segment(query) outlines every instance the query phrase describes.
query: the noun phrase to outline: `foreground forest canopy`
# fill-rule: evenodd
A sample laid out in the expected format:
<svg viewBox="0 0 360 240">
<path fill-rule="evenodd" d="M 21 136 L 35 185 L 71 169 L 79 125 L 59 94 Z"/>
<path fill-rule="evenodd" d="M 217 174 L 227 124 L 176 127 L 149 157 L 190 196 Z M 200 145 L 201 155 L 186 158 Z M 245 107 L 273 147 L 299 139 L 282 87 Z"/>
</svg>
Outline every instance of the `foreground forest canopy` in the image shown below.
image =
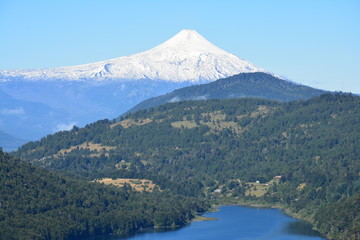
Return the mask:
<svg viewBox="0 0 360 240">
<path fill-rule="evenodd" d="M 128 185 L 121 188 L 95 183 L 73 180 L 48 171 L 13 158 L 0 150 L 0 182 L 1 186 L 0 203 L 0 239 L 8 240 L 29 239 L 73 239 L 80 236 L 86 236 L 110 233 L 129 234 L 140 228 L 153 227 L 174 227 L 183 225 L 193 218 L 195 213 L 204 211 L 209 208 L 205 202 L 188 197 L 176 195 L 166 192 L 140 193 L 133 191 Z"/>
<path fill-rule="evenodd" d="M 64 131 L 25 145 L 14 154 L 23 160 L 79 179 L 90 180 L 105 178 L 126 178 L 149 179 L 161 188 L 183 196 L 200 197 L 204 199 L 225 199 L 243 203 L 254 202 L 283 207 L 309 222 L 326 237 L 332 239 L 358 239 L 360 232 L 360 136 L 360 98 L 349 94 L 325 94 L 309 100 L 284 103 L 258 99 L 240 99 L 197 101 L 190 101 L 168 104 L 130 114 L 118 121 L 102 120 L 82 128 L 75 127 L 70 131 Z"/>
</svg>

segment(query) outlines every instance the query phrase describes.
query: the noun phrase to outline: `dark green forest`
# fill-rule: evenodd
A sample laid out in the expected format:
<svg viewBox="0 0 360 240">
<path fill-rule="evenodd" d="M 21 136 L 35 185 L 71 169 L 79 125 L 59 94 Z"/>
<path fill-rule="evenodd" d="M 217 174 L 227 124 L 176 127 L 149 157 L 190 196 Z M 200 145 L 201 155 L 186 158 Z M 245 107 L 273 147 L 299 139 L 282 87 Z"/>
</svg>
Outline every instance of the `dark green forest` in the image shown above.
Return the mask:
<svg viewBox="0 0 360 240">
<path fill-rule="evenodd" d="M 81 128 L 75 127 L 70 131 L 65 131 L 50 135 L 36 142 L 28 143 L 13 154 L 21 159 L 79 180 L 92 180 L 106 177 L 117 178 L 137 178 L 150 179 L 163 189 L 177 195 L 192 199 L 198 198 L 219 201 L 230 201 L 248 204 L 263 204 L 285 208 L 292 214 L 309 222 L 324 236 L 330 239 L 358 239 L 360 232 L 360 147 L 360 98 L 349 94 L 325 94 L 311 99 L 283 103 L 255 98 L 199 101 L 186 101 L 162 105 L 158 107 L 131 113 L 117 121 L 102 120 Z M 257 181 L 266 191 L 260 196 L 249 193 L 250 185 Z M 278 180 L 274 181 L 276 175 Z"/>
<path fill-rule="evenodd" d="M 145 109 L 162 105 L 169 102 L 189 100 L 222 99 L 245 98 L 260 98 L 281 101 L 305 100 L 325 93 L 325 91 L 294 83 L 279 78 L 267 73 L 259 72 L 253 73 L 243 73 L 208 83 L 181 88 L 167 94 L 151 98 L 140 103 L 127 112 L 134 112 Z"/>
<path fill-rule="evenodd" d="M 12 157 L 0 150 L 0 182 L 1 186 L 0 205 L 0 239 L 9 240 L 29 239 L 33 240 L 42 239 L 74 239 L 78 237 L 112 233 L 127 235 L 141 228 L 152 227 L 175 227 L 184 225 L 193 218 L 196 213 L 203 212 L 208 209 L 209 205 L 201 200 L 159 191 L 150 193 L 144 192 L 140 193 L 132 190 L 130 186 L 125 186 L 121 188 L 71 179 L 19 160 Z"/>
</svg>

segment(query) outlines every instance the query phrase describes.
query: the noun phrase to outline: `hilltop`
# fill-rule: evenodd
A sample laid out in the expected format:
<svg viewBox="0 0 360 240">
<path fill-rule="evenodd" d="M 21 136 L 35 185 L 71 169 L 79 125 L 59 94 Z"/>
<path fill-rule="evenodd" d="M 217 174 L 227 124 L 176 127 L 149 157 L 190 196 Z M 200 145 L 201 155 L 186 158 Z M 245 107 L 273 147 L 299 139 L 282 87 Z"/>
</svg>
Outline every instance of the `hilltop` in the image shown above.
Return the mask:
<svg viewBox="0 0 360 240">
<path fill-rule="evenodd" d="M 305 100 L 325 93 L 325 91 L 294 83 L 263 72 L 257 72 L 255 73 L 243 73 L 208 83 L 190 86 L 178 89 L 170 93 L 145 100 L 129 110 L 128 112 L 135 112 L 140 110 L 158 106 L 166 103 L 177 102 L 187 100 L 227 99 L 236 98 L 262 98 L 272 100 L 282 101 Z"/>
</svg>

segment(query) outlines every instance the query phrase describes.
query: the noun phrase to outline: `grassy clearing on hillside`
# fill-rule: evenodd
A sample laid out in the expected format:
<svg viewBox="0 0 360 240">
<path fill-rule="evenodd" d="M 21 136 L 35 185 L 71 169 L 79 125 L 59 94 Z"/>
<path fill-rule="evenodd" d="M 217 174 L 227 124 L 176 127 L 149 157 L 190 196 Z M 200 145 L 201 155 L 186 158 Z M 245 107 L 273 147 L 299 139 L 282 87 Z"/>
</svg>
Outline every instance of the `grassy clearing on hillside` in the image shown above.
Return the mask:
<svg viewBox="0 0 360 240">
<path fill-rule="evenodd" d="M 116 179 L 106 178 L 102 178 L 104 179 L 96 180 L 94 181 L 96 182 L 103 183 L 107 185 L 111 185 L 110 184 L 118 187 L 122 187 L 126 184 L 128 184 L 136 191 L 142 192 L 143 191 L 152 192 L 155 188 L 156 186 L 157 188 L 159 187 L 150 180 L 144 179 L 122 179 L 120 178 Z"/>
<path fill-rule="evenodd" d="M 255 117 L 259 116 L 260 115 L 266 115 L 270 113 L 271 113 L 272 109 L 267 106 L 260 105 L 256 111 L 252 112 L 250 116 L 254 118 Z"/>
<path fill-rule="evenodd" d="M 265 194 L 267 193 L 271 186 L 275 184 L 279 184 L 281 176 L 275 176 L 274 179 L 273 179 L 266 183 L 252 182 L 246 182 L 246 184 L 248 187 L 248 188 L 245 193 L 245 196 L 250 196 L 261 197 Z"/>
<path fill-rule="evenodd" d="M 100 152 L 104 150 L 107 151 L 109 151 L 116 148 L 112 146 L 107 146 L 100 144 L 89 142 L 85 142 L 79 145 L 73 146 L 70 146 L 72 147 L 66 149 L 62 149 L 57 153 L 52 156 L 60 156 L 70 152 L 73 150 L 78 149 L 87 149 L 91 151 L 96 151 Z"/>
<path fill-rule="evenodd" d="M 197 123 L 195 120 L 195 115 L 190 115 L 184 116 L 182 121 L 176 121 L 171 123 L 171 126 L 175 128 L 180 128 L 184 127 L 189 129 L 197 127 L 199 125 L 207 125 L 211 130 L 211 132 L 215 133 L 221 131 L 225 129 L 229 129 L 238 134 L 242 133 L 245 129 L 238 124 L 238 121 L 244 118 L 249 117 L 254 118 L 259 117 L 263 117 L 268 114 L 273 110 L 266 106 L 261 105 L 254 111 L 248 114 L 235 116 L 232 118 L 228 118 L 226 114 L 221 111 L 215 111 L 201 114 L 201 118 Z"/>
<path fill-rule="evenodd" d="M 245 193 L 245 196 L 251 196 L 260 197 L 264 195 L 269 189 L 270 187 L 270 183 L 262 184 L 254 182 L 248 182 L 247 184 L 249 187 Z"/>
<path fill-rule="evenodd" d="M 137 121 L 136 121 L 133 119 L 126 119 L 122 121 L 115 123 L 111 125 L 110 124 L 110 128 L 113 128 L 119 125 L 120 125 L 124 128 L 127 128 L 135 125 L 138 126 L 144 125 L 153 121 L 151 118 L 146 118 L 148 119 L 141 119 Z"/>
<path fill-rule="evenodd" d="M 193 128 L 197 127 L 197 124 L 193 121 L 175 121 L 177 122 L 173 122 L 172 121 L 171 126 L 175 128 L 180 128 L 182 127 L 190 129 Z"/>
</svg>

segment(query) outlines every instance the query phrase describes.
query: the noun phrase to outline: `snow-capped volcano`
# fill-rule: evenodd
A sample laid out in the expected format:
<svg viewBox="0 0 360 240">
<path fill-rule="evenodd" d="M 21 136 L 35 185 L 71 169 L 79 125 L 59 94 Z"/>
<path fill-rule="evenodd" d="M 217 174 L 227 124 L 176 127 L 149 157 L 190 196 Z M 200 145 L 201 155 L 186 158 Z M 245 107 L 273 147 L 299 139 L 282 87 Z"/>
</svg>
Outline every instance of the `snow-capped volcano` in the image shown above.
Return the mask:
<svg viewBox="0 0 360 240">
<path fill-rule="evenodd" d="M 100 62 L 74 66 L 42 69 L 18 70 L 8 70 L 0 71 L 0 76 L 4 79 L 14 77 L 19 77 L 30 80 L 45 79 L 79 80 L 90 79 L 99 81 L 107 79 L 128 80 L 150 79 L 151 80 L 162 80 L 174 82 L 188 82 L 211 81 L 241 73 L 258 72 L 268 72 L 219 48 L 208 41 L 194 30 L 183 30 L 165 42 L 151 49 L 141 53 Z"/>
</svg>

